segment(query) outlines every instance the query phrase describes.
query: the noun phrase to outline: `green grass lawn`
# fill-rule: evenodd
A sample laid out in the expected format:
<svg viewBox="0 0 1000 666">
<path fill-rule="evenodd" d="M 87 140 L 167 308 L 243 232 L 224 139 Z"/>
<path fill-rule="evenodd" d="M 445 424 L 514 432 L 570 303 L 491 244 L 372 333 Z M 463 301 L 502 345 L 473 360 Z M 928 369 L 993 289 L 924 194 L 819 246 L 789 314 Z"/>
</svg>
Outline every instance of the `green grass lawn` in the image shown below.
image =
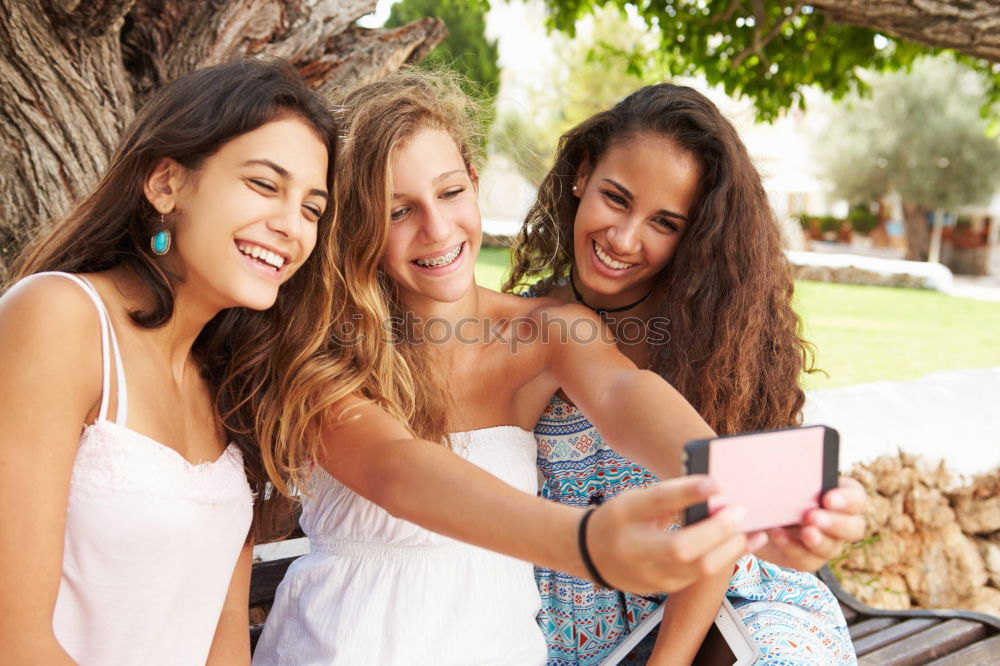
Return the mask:
<svg viewBox="0 0 1000 666">
<path fill-rule="evenodd" d="M 797 282 L 795 306 L 805 324 L 805 337 L 817 346 L 818 366 L 830 375 L 814 374 L 802 378 L 805 389 L 830 388 L 883 380 L 910 380 L 938 370 L 1000 366 L 1000 303 L 958 298 L 932 291 L 805 282 Z M 476 266 L 477 281 L 484 286 L 499 288 L 507 269 L 507 250 L 500 248 L 483 248 Z"/>
<path fill-rule="evenodd" d="M 475 266 L 476 281 L 480 285 L 494 289 L 499 289 L 506 276 L 509 266 L 509 254 L 507 248 L 482 247 Z"/>
</svg>

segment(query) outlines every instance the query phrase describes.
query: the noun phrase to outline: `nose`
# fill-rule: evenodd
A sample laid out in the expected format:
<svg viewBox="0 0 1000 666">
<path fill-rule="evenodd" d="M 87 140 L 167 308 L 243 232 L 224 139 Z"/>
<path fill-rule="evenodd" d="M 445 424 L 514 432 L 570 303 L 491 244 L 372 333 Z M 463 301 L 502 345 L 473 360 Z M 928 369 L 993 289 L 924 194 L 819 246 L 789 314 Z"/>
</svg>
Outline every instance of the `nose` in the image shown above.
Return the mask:
<svg viewBox="0 0 1000 666">
<path fill-rule="evenodd" d="M 625 256 L 636 254 L 640 250 L 641 244 L 640 239 L 641 225 L 639 220 L 629 219 L 621 223 L 614 225 L 607 230 L 606 237 L 608 243 L 611 250 L 618 255 Z"/>
<path fill-rule="evenodd" d="M 434 244 L 449 240 L 452 234 L 453 225 L 451 220 L 434 205 L 430 205 L 425 208 L 425 212 L 421 219 L 420 232 L 421 240 L 429 244 Z"/>
<path fill-rule="evenodd" d="M 288 239 L 294 239 L 298 238 L 303 224 L 302 213 L 300 205 L 292 201 L 285 201 L 267 218 L 267 225 L 270 230 Z"/>
</svg>

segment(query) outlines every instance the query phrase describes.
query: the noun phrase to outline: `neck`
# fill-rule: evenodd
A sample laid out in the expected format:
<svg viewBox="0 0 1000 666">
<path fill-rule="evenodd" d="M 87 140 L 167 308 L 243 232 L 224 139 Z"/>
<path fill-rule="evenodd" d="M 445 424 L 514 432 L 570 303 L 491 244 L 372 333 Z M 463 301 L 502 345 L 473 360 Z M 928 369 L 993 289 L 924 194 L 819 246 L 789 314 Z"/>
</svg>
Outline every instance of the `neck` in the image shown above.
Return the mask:
<svg viewBox="0 0 1000 666">
<path fill-rule="evenodd" d="M 171 318 L 163 326 L 153 329 L 141 329 L 147 340 L 151 340 L 158 356 L 161 353 L 175 377 L 180 379 L 190 366 L 191 351 L 195 341 L 205 326 L 222 308 L 208 303 L 182 283 L 173 284 L 174 302 Z M 128 310 L 149 308 L 152 300 L 145 285 L 140 283 L 134 275 L 122 273 L 116 281 Z"/>
<path fill-rule="evenodd" d="M 164 349 L 168 351 L 170 364 L 175 372 L 182 371 L 186 365 L 195 341 L 207 323 L 224 308 L 208 304 L 181 288 L 175 287 L 174 309 L 172 317 L 160 330 L 163 336 L 161 340 Z"/>
<path fill-rule="evenodd" d="M 653 290 L 652 285 L 643 293 L 627 292 L 611 295 L 602 295 L 592 292 L 582 285 L 577 284 L 574 274 L 570 270 L 570 287 L 577 302 L 593 310 L 602 316 L 624 313 L 636 310 L 638 306 L 647 302 Z"/>
<path fill-rule="evenodd" d="M 479 287 L 473 283 L 470 289 L 456 301 L 444 302 L 417 296 L 410 296 L 402 299 L 402 304 L 407 317 L 413 319 L 413 325 L 428 339 L 436 341 L 436 345 L 445 346 L 457 341 L 460 336 L 455 336 L 459 328 L 473 319 L 478 319 L 480 315 L 480 300 Z"/>
</svg>

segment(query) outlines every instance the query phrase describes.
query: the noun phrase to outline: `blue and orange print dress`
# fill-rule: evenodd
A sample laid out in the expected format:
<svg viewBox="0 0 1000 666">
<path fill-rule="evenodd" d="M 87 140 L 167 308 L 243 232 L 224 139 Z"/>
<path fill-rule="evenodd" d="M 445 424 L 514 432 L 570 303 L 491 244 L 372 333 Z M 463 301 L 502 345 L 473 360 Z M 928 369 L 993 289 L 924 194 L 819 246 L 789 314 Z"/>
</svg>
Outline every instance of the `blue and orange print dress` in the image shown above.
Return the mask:
<svg viewBox="0 0 1000 666">
<path fill-rule="evenodd" d="M 771 666 L 817 666 L 857 664 L 857 660 L 840 607 L 828 588 L 812 574 L 782 568 L 752 556 L 738 560 L 726 594 L 757 645 L 760 657 L 756 664 Z M 593 586 L 593 582 L 541 567 L 534 569 L 543 605 L 537 619 L 548 644 L 548 666 L 597 665 L 639 623 L 662 603 L 663 597 L 642 597 Z M 598 431 L 577 408 L 554 395 L 535 429 L 539 470 L 544 479 L 540 492 L 543 497 L 569 505 L 585 507 L 603 502 L 628 489 L 654 484 L 656 478 L 640 465 L 621 456 L 606 445 Z M 626 663 L 644 663 L 652 642 L 646 640 L 635 649 Z"/>
</svg>

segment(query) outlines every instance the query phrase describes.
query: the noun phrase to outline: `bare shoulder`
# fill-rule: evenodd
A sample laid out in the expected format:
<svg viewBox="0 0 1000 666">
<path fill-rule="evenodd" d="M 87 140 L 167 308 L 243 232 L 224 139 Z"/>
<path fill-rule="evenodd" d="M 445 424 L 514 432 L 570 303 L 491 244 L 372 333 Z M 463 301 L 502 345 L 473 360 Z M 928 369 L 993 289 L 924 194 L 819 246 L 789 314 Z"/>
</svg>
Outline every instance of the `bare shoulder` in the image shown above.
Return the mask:
<svg viewBox="0 0 1000 666">
<path fill-rule="evenodd" d="M 543 325 L 547 326 L 556 325 L 563 326 L 572 325 L 597 331 L 604 330 L 605 324 L 597 314 L 588 308 L 576 303 L 568 303 L 553 298 L 531 299 L 537 301 L 531 315 Z"/>
<path fill-rule="evenodd" d="M 548 299 L 528 298 L 517 295 L 498 292 L 484 287 L 479 287 L 480 302 L 491 315 L 499 318 L 514 319 L 520 317 L 528 316 L 537 302 Z"/>
<path fill-rule="evenodd" d="M 64 277 L 46 275 L 22 281 L 12 286 L 0 299 L 0 339 L 4 340 L 4 347 L 8 341 L 56 338 L 70 342 L 78 341 L 99 340 L 100 322 L 96 305 L 81 286 Z"/>
<path fill-rule="evenodd" d="M 511 319 L 522 317 L 528 317 L 536 319 L 542 319 L 544 314 L 548 319 L 556 318 L 563 320 L 570 321 L 582 318 L 587 320 L 600 321 L 596 314 L 587 308 L 574 303 L 568 304 L 557 298 L 547 296 L 526 298 L 522 296 L 501 293 L 480 287 L 481 299 L 489 304 L 489 309 L 496 313 Z"/>
<path fill-rule="evenodd" d="M 6 380 L 17 383 L 21 390 L 54 390 L 57 385 L 85 394 L 83 401 L 88 402 L 92 392 L 99 396 L 100 390 L 101 338 L 99 314 L 95 304 L 81 286 L 66 278 L 57 276 L 40 276 L 16 284 L 0 298 L 0 364 L 5 368 Z"/>
<path fill-rule="evenodd" d="M 349 434 L 352 441 L 357 438 L 366 443 L 369 436 L 393 437 L 405 439 L 411 437 L 406 425 L 376 401 L 357 394 L 350 394 L 338 400 L 330 406 L 327 433 L 333 437 Z"/>
</svg>

